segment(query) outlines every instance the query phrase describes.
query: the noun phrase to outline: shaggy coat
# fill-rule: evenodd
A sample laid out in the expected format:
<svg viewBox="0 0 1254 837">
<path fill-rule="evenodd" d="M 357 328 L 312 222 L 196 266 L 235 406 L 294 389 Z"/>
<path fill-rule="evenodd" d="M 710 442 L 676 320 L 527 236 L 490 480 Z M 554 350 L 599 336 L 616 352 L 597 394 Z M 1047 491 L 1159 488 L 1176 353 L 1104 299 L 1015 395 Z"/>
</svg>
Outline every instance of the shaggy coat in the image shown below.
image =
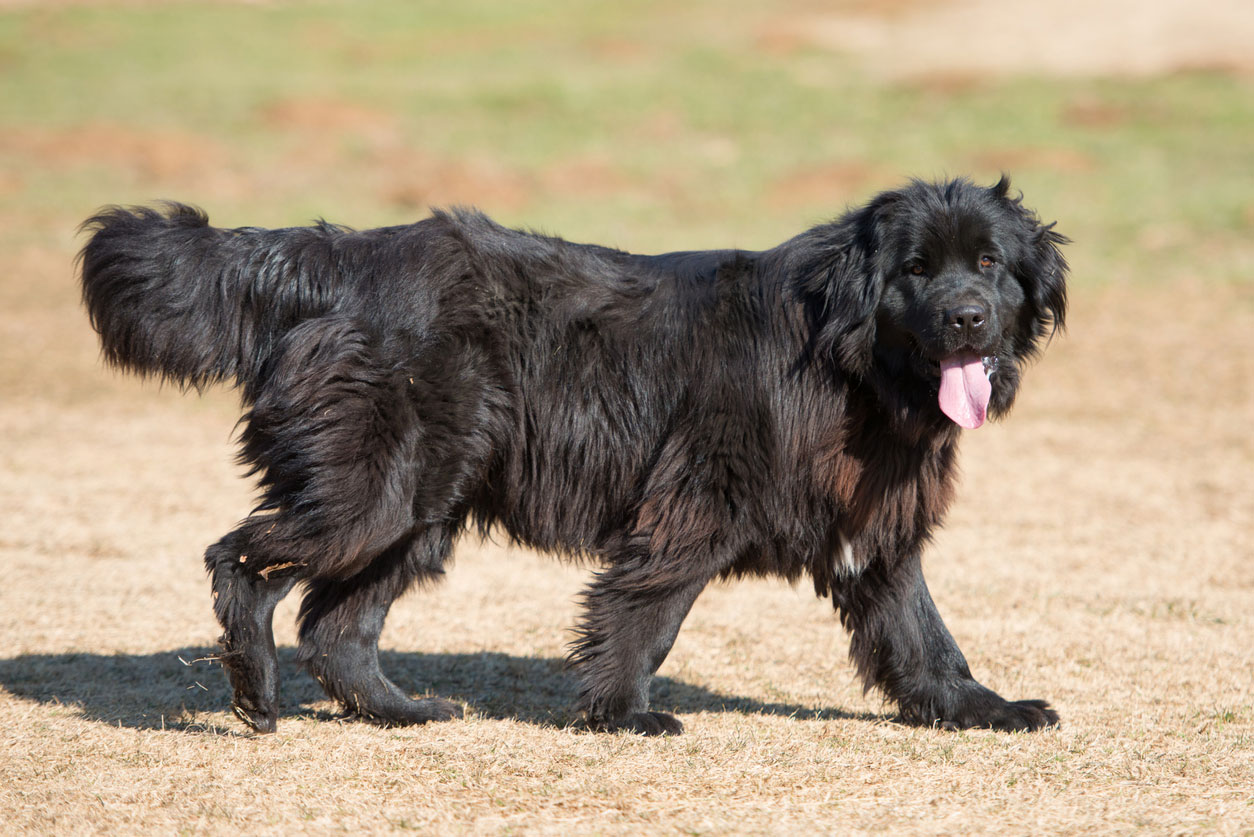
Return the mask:
<svg viewBox="0 0 1254 837">
<path fill-rule="evenodd" d="M 459 717 L 461 707 L 441 698 L 411 699 L 380 672 L 376 644 L 391 603 L 415 583 L 438 578 L 457 538 L 467 529 L 498 530 L 528 547 L 597 562 L 569 660 L 580 682 L 579 703 L 593 728 L 678 733 L 679 720 L 648 708 L 649 684 L 698 594 L 714 579 L 749 575 L 811 580 L 818 595 L 831 598 L 852 638 L 851 655 L 867 687 L 879 687 L 911 723 L 1030 731 L 1058 721 L 1044 701 L 1008 702 L 975 681 L 934 606 L 921 573 L 919 553 L 951 503 L 959 429 L 1007 412 L 1019 386 L 1021 366 L 1065 317 L 1063 238 L 1010 195 L 1005 179 L 989 189 L 964 181 L 909 184 L 764 252 L 721 250 L 644 256 L 503 228 L 476 211 L 437 212 L 416 224 L 360 232 L 327 224 L 282 230 L 213 228 L 203 213 L 187 206 L 104 210 L 83 225 L 92 234 L 81 255 L 83 297 L 109 363 L 197 388 L 222 381 L 238 384 L 245 407 L 240 456 L 260 481 L 261 502 L 252 514 L 205 553 L 236 713 L 256 730 L 273 731 L 279 712 L 279 678 L 271 625 L 274 606 L 297 582 L 303 586 L 299 657 L 332 697 L 363 718 L 392 725 Z"/>
</svg>

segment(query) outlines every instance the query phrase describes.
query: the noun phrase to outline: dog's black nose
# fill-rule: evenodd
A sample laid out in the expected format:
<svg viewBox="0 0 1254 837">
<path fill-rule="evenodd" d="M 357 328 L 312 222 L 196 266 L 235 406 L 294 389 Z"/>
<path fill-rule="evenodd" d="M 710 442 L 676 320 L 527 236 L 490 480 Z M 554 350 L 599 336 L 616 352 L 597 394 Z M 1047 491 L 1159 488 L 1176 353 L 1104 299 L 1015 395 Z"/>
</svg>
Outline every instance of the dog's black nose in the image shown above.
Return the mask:
<svg viewBox="0 0 1254 837">
<path fill-rule="evenodd" d="M 944 311 L 945 326 L 966 337 L 973 337 L 982 333 L 988 316 L 987 310 L 983 305 L 971 303 L 958 306 Z"/>
</svg>

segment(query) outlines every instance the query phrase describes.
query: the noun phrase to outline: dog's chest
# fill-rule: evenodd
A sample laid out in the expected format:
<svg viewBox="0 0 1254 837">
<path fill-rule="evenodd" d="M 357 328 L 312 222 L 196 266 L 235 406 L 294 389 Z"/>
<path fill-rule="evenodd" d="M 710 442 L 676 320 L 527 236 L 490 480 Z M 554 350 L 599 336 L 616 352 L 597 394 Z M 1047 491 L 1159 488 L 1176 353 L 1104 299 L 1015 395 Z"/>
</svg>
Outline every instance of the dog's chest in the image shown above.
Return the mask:
<svg viewBox="0 0 1254 837">
<path fill-rule="evenodd" d="M 952 444 L 905 446 L 881 444 L 869 451 L 850 446 L 835 452 L 829 459 L 829 472 L 821 476 L 826 491 L 837 509 L 838 546 L 831 559 L 836 570 L 843 574 L 856 573 L 877 558 L 892 558 L 913 552 L 942 521 L 953 496 L 954 452 Z"/>
</svg>

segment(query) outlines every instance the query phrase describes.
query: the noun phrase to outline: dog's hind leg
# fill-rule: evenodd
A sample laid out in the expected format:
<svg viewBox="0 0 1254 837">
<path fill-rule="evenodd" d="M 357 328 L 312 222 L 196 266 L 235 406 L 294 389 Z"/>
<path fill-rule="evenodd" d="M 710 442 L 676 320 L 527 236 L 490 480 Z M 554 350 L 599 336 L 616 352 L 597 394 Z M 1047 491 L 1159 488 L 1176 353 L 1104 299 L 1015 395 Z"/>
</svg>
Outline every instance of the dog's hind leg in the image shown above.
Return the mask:
<svg viewBox="0 0 1254 837">
<path fill-rule="evenodd" d="M 255 556 L 250 566 L 248 531 L 254 524 L 246 523 L 206 550 L 205 561 L 212 580 L 214 611 L 222 627 L 220 661 L 233 688 L 233 709 L 238 717 L 258 732 L 268 733 L 276 730 L 279 705 L 279 671 L 272 627 L 273 610 L 295 583 L 296 577 L 290 573 L 274 573 Z"/>
<path fill-rule="evenodd" d="M 261 731 L 274 730 L 278 680 L 269 622 L 274 606 L 297 578 L 311 586 L 304 620 L 314 636 L 324 614 L 356 614 L 361 622 L 343 615 L 340 627 L 371 648 L 389 603 L 413 577 L 380 569 L 397 563 L 390 559 L 399 544 L 409 544 L 415 530 L 414 495 L 417 447 L 422 434 L 408 388 L 408 376 L 369 333 L 347 318 L 328 317 L 300 323 L 282 338 L 264 372 L 246 391 L 254 406 L 244 419 L 241 458 L 261 474 L 262 498 L 256 515 L 209 550 L 205 558 L 213 575 L 219 617 L 225 627 L 223 661 L 234 688 L 237 715 Z M 375 652 L 366 650 L 368 671 Z"/>
<path fill-rule="evenodd" d="M 402 541 L 380 555 L 368 568 L 346 580 L 311 580 L 300 610 L 300 641 L 299 658 L 332 698 L 363 719 L 385 725 L 407 725 L 462 717 L 459 705 L 439 698 L 412 699 L 383 674 L 378 659 L 378 640 L 391 603 L 416 581 L 433 579 L 442 573 L 441 566 L 451 550 L 452 541 L 448 531 L 432 527 L 412 540 Z"/>
</svg>

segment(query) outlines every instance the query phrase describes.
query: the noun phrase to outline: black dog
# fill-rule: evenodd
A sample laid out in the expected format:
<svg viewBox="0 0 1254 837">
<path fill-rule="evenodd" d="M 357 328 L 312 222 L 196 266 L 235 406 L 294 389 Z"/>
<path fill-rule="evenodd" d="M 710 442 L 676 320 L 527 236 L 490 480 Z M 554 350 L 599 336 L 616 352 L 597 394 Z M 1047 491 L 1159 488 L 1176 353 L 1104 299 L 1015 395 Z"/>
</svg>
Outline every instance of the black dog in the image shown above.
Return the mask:
<svg viewBox="0 0 1254 837">
<path fill-rule="evenodd" d="M 648 687 L 696 597 L 712 579 L 752 575 L 812 579 L 818 595 L 830 596 L 852 638 L 851 654 L 866 685 L 880 687 L 911 723 L 1030 731 L 1058 722 L 1044 701 L 1008 702 L 976 681 L 931 600 L 920 569 L 920 551 L 951 502 L 959 426 L 975 427 L 1011 408 L 1024 362 L 1065 319 L 1065 239 L 1010 196 L 1006 179 L 986 190 L 965 181 L 911 184 L 766 252 L 706 251 L 644 256 L 506 229 L 474 211 L 440 212 L 414 225 L 358 232 L 330 225 L 280 230 L 212 228 L 197 209 L 106 209 L 83 225 L 93 235 L 81 254 L 83 296 L 110 363 L 198 388 L 222 379 L 238 382 L 246 407 L 241 456 L 260 477 L 261 505 L 205 555 L 236 713 L 258 731 L 276 729 L 279 684 L 271 624 L 274 606 L 298 581 L 307 588 L 300 612 L 300 658 L 332 697 L 363 718 L 391 725 L 457 718 L 460 707 L 440 698 L 412 700 L 381 673 L 376 643 L 391 603 L 416 582 L 437 579 L 457 537 L 471 525 L 483 534 L 496 527 L 535 549 L 595 559 L 603 566 L 588 589 L 570 661 L 580 680 L 580 704 L 593 728 L 658 734 L 682 730 L 673 715 L 648 711 Z"/>
</svg>

